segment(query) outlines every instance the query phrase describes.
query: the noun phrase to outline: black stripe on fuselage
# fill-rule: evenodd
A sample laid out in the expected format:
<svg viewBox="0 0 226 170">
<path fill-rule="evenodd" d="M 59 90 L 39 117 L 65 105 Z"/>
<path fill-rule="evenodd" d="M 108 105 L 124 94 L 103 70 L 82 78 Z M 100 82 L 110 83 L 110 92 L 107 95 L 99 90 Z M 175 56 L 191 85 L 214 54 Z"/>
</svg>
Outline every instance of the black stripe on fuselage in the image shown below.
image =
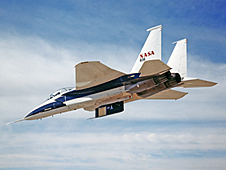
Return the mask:
<svg viewBox="0 0 226 170">
<path fill-rule="evenodd" d="M 92 87 L 80 90 L 74 90 L 64 94 L 62 95 L 66 96 L 67 100 L 69 100 L 77 98 L 82 97 L 93 94 L 105 91 L 119 87 L 129 84 L 134 80 L 139 78 L 140 73 L 134 73 L 136 74 L 131 74 L 123 76 L 120 77 L 105 83 Z"/>
</svg>

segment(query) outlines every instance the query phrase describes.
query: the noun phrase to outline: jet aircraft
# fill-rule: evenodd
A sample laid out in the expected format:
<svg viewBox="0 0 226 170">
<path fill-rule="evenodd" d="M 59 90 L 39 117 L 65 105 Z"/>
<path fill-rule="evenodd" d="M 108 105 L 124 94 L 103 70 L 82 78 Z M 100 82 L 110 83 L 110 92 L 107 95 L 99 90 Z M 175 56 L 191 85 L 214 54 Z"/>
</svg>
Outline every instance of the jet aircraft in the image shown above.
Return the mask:
<svg viewBox="0 0 226 170">
<path fill-rule="evenodd" d="M 30 120 L 39 119 L 61 113 L 82 108 L 88 111 L 95 111 L 94 118 L 99 118 L 124 111 L 124 104 L 133 101 L 143 99 L 154 100 L 158 99 L 165 100 L 169 99 L 176 100 L 184 97 L 187 93 L 174 90 L 174 87 L 190 88 L 195 87 L 208 87 L 216 85 L 216 83 L 195 78 L 191 78 L 187 76 L 187 39 L 183 39 L 174 43 L 176 44 L 167 64 L 163 63 L 161 60 L 161 36 L 162 26 L 160 25 L 146 30 L 150 32 L 144 45 L 140 52 L 134 65 L 130 73 L 128 74 L 115 70 L 105 65 L 98 61 L 93 61 L 81 62 L 75 66 L 76 78 L 75 76 L 76 83 L 76 87 L 68 88 L 63 88 L 51 94 L 47 100 L 37 107 L 32 110 L 22 119 L 12 122 L 12 123 L 24 120 Z"/>
</svg>

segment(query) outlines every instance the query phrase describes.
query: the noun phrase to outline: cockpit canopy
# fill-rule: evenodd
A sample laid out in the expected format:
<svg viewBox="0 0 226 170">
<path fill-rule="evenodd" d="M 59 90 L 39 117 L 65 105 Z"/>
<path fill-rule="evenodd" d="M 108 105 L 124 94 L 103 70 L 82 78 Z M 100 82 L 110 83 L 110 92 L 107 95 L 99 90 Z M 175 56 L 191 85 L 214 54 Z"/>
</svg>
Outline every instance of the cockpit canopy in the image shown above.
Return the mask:
<svg viewBox="0 0 226 170">
<path fill-rule="evenodd" d="M 52 93 L 47 100 L 48 100 L 54 97 L 67 91 L 69 91 L 75 88 L 73 87 L 65 87 L 67 88 L 62 88 Z"/>
</svg>

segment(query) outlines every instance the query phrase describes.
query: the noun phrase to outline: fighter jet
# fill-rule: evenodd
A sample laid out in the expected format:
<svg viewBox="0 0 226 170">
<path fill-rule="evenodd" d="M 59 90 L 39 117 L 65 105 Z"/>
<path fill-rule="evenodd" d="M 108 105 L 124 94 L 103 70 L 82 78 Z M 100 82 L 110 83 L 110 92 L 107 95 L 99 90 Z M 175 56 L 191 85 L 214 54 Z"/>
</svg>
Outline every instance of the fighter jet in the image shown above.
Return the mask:
<svg viewBox="0 0 226 170">
<path fill-rule="evenodd" d="M 160 25 L 146 30 L 150 32 L 144 45 L 140 52 L 134 65 L 130 73 L 128 74 L 118 71 L 107 66 L 98 61 L 93 61 L 81 62 L 75 66 L 75 73 L 76 87 L 68 88 L 63 88 L 52 93 L 47 100 L 37 107 L 32 110 L 22 119 L 12 122 L 12 123 L 24 120 L 31 120 L 40 119 L 57 114 L 73 110 L 81 109 L 82 108 L 87 111 L 94 111 L 95 113 L 93 118 L 98 118 L 118 113 L 124 111 L 124 107 L 125 103 L 143 99 L 150 100 L 168 100 L 166 99 L 176 100 L 184 97 L 187 93 L 174 90 L 171 88 L 178 87 L 186 88 L 199 87 L 210 87 L 216 85 L 216 83 L 195 78 L 191 78 L 187 76 L 187 39 L 183 39 L 174 43 L 176 44 L 167 64 L 163 63 L 161 60 L 161 36 L 162 26 Z"/>
</svg>

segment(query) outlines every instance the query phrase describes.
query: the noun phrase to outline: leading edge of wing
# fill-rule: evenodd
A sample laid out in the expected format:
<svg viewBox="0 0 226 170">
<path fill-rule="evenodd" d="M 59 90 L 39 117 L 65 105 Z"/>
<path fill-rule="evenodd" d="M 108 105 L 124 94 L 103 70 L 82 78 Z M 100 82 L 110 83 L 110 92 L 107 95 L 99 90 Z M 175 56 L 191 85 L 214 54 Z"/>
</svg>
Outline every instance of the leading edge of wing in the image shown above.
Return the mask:
<svg viewBox="0 0 226 170">
<path fill-rule="evenodd" d="M 76 90 L 79 90 L 95 86 L 106 82 L 112 80 L 121 76 L 126 75 L 126 74 L 116 70 L 112 69 L 98 61 L 91 61 L 87 62 L 84 62 L 80 63 L 75 66 L 76 76 Z"/>
<path fill-rule="evenodd" d="M 170 89 L 166 90 L 165 90 L 155 94 L 146 98 L 143 99 L 149 99 L 156 100 L 154 99 L 161 100 L 176 100 L 181 98 L 188 94 L 188 93 L 178 91 Z"/>
</svg>

